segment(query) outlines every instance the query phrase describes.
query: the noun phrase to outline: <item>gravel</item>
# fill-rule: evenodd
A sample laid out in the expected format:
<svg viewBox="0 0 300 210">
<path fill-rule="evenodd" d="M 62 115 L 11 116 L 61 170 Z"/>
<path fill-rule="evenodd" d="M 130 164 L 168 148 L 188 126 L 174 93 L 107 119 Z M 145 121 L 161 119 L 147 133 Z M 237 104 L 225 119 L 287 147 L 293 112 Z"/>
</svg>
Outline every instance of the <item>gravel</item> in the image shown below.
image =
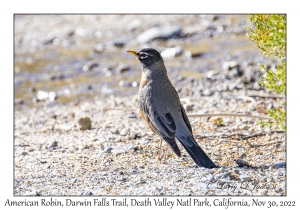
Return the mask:
<svg viewBox="0 0 300 210">
<path fill-rule="evenodd" d="M 15 110 L 15 180 L 14 195 L 21 195 L 155 195 L 286 195 L 285 142 L 285 133 L 275 133 L 242 140 L 234 136 L 226 138 L 216 137 L 223 134 L 227 135 L 237 133 L 249 135 L 266 131 L 246 117 L 222 117 L 222 127 L 204 117 L 200 118 L 190 118 L 195 134 L 211 134 L 211 137 L 196 139 L 201 146 L 220 168 L 208 169 L 196 166 L 181 146 L 182 157 L 178 158 L 170 149 L 166 151 L 163 144 L 162 153 L 165 157 L 161 162 L 156 162 L 160 139 L 151 132 L 136 111 L 137 103 L 137 97 L 127 97 L 119 98 L 113 96 L 107 99 L 90 102 L 82 102 L 76 105 L 45 107 L 34 109 Z M 199 106 L 210 113 L 219 112 L 236 112 L 246 110 L 254 104 L 246 101 L 230 99 L 232 106 L 225 106 L 226 100 L 221 100 L 220 95 L 216 95 L 201 98 L 203 99 L 192 98 L 181 103 L 193 103 L 197 111 Z M 76 119 L 83 114 L 91 119 L 92 125 L 91 130 L 81 130 L 76 124 Z M 246 123 L 249 129 L 231 130 L 232 126 L 240 127 Z M 60 126 L 66 122 L 73 126 L 68 130 Z M 262 98 L 255 103 L 267 105 Z M 214 101 L 218 102 L 216 106 L 209 106 Z M 134 113 L 135 118 L 127 116 Z"/>
</svg>

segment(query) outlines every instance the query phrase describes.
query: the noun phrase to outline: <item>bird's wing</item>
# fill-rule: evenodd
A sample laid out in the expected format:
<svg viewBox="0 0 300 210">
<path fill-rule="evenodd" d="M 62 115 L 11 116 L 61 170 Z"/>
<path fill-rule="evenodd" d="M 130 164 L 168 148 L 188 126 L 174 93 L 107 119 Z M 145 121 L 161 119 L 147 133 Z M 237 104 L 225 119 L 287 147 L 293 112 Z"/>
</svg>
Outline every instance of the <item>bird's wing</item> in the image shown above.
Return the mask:
<svg viewBox="0 0 300 210">
<path fill-rule="evenodd" d="M 182 116 L 184 120 L 184 121 L 188 128 L 191 133 L 192 133 L 192 128 L 190 124 L 189 120 L 186 114 L 184 107 L 181 105 L 181 110 Z"/>
<path fill-rule="evenodd" d="M 169 112 L 158 110 L 157 106 L 152 106 L 150 105 L 151 101 L 151 98 L 149 97 L 144 98 L 144 100 L 142 96 L 139 101 L 139 106 L 140 110 L 144 113 L 144 116 L 146 120 L 155 132 L 168 143 L 174 152 L 180 157 L 181 155 L 180 151 L 176 143 L 175 136 L 176 126 L 172 116 Z"/>
</svg>

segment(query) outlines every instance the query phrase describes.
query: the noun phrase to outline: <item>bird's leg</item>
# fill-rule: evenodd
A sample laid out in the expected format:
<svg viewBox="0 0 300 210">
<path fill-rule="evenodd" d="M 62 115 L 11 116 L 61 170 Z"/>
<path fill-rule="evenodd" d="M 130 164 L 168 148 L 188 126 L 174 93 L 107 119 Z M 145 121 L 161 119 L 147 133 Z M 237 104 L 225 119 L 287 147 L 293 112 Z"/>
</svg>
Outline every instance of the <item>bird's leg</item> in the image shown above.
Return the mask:
<svg viewBox="0 0 300 210">
<path fill-rule="evenodd" d="M 166 161 L 167 157 L 168 144 L 165 144 L 165 151 L 164 156 L 163 156 Z"/>
<path fill-rule="evenodd" d="M 158 153 L 158 157 L 157 161 L 159 161 L 159 163 L 162 159 L 160 156 L 162 143 L 162 139 L 160 139 L 160 144 Z"/>
</svg>

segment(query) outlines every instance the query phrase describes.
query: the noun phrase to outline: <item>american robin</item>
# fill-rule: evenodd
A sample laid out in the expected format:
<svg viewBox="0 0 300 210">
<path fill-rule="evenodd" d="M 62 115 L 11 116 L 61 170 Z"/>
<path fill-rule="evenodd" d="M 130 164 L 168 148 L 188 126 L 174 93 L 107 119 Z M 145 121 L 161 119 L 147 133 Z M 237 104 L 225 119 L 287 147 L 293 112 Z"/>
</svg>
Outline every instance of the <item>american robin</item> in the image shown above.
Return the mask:
<svg viewBox="0 0 300 210">
<path fill-rule="evenodd" d="M 130 51 L 126 51 L 130 54 L 136 56 L 142 67 L 142 74 L 139 91 L 138 102 L 141 116 L 153 132 L 159 135 L 161 139 L 165 140 L 175 153 L 177 156 L 181 157 L 181 153 L 175 140 L 176 137 L 197 165 L 201 167 L 211 168 L 215 168 L 216 166 L 213 162 L 201 148 L 195 140 L 192 134 L 192 129 L 189 120 L 183 107 L 180 102 L 178 94 L 168 78 L 166 69 L 162 58 L 159 52 L 154 49 L 146 48 L 138 52 Z"/>
</svg>

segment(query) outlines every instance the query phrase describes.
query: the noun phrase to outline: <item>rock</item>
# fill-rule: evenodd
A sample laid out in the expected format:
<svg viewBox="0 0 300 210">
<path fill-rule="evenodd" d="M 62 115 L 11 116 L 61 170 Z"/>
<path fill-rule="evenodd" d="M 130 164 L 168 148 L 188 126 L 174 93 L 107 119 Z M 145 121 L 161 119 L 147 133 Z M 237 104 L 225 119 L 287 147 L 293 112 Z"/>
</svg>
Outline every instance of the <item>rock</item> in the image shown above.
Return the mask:
<svg viewBox="0 0 300 210">
<path fill-rule="evenodd" d="M 27 150 L 29 151 L 27 152 L 31 152 L 35 151 L 35 149 L 31 147 L 30 146 Z"/>
<path fill-rule="evenodd" d="M 49 92 L 48 97 L 51 102 L 57 99 L 57 94 L 54 92 Z"/>
<path fill-rule="evenodd" d="M 50 92 L 48 93 L 44 91 L 40 90 L 39 90 L 36 97 L 38 102 L 39 101 L 50 99 L 48 100 L 53 101 L 57 99 L 57 94 L 54 92 Z"/>
<path fill-rule="evenodd" d="M 240 66 L 237 61 L 225 61 L 222 66 L 222 68 L 223 70 L 228 72 L 228 77 L 242 76 L 243 74 L 244 73 L 240 70 Z"/>
<path fill-rule="evenodd" d="M 121 141 L 121 137 L 119 135 L 118 138 L 117 136 L 113 142 L 117 142 Z"/>
<path fill-rule="evenodd" d="M 30 87 L 29 90 L 29 92 L 34 93 L 37 91 L 35 87 Z"/>
<path fill-rule="evenodd" d="M 235 89 L 239 90 L 243 88 L 243 84 L 236 82 L 237 83 L 233 83 L 229 84 L 228 89 L 230 90 L 234 90 Z"/>
<path fill-rule="evenodd" d="M 242 125 L 238 127 L 240 130 L 248 130 L 252 127 L 246 125 Z"/>
<path fill-rule="evenodd" d="M 286 168 L 286 162 L 283 162 L 275 164 L 272 166 L 275 168 Z"/>
<path fill-rule="evenodd" d="M 70 181 L 73 185 L 76 181 L 77 183 L 77 178 L 72 178 L 74 179 L 70 179 Z"/>
<path fill-rule="evenodd" d="M 206 75 L 207 78 L 211 78 L 219 74 L 220 74 L 220 72 L 216 70 L 211 70 L 207 72 Z"/>
<path fill-rule="evenodd" d="M 63 74 L 53 74 L 50 76 L 50 80 L 61 80 L 65 79 L 65 75 Z"/>
<path fill-rule="evenodd" d="M 115 128 L 116 129 L 111 129 L 111 133 L 114 134 L 118 135 L 119 134 L 120 134 L 119 130 Z"/>
<path fill-rule="evenodd" d="M 42 100 L 44 100 L 48 98 L 48 93 L 44 91 L 40 90 L 39 90 L 37 94 L 37 99 L 41 101 Z"/>
<path fill-rule="evenodd" d="M 126 136 L 127 134 L 128 133 L 126 128 L 125 128 L 121 130 L 120 135 L 122 136 Z"/>
<path fill-rule="evenodd" d="M 208 185 L 207 183 L 203 182 L 199 182 L 195 184 L 196 188 L 201 189 L 207 189 Z"/>
<path fill-rule="evenodd" d="M 108 147 L 103 150 L 104 151 L 99 152 L 98 156 L 97 154 L 98 158 L 102 156 L 102 155 L 106 153 L 110 153 L 113 149 L 114 148 Z"/>
<path fill-rule="evenodd" d="M 91 129 L 91 121 L 89 117 L 84 117 L 86 118 L 80 118 L 78 121 L 80 129 L 80 130 L 84 130 Z"/>
<path fill-rule="evenodd" d="M 53 143 L 48 147 L 50 148 L 54 148 L 58 147 L 58 142 L 57 141 L 53 141 Z"/>
<path fill-rule="evenodd" d="M 128 31 L 132 31 L 136 30 L 140 25 L 141 27 L 142 22 L 140 21 L 142 20 L 136 19 L 134 20 L 127 25 L 126 27 Z"/>
<path fill-rule="evenodd" d="M 95 44 L 94 47 L 94 52 L 97 53 L 102 53 L 104 49 L 104 45 L 100 44 Z"/>
<path fill-rule="evenodd" d="M 209 89 L 206 89 L 201 93 L 205 96 L 210 96 L 214 93 Z"/>
<path fill-rule="evenodd" d="M 126 65 L 121 64 L 116 68 L 116 72 L 119 74 L 121 74 L 129 71 L 130 69 L 130 67 Z"/>
<path fill-rule="evenodd" d="M 221 178 L 225 178 L 229 176 L 232 172 L 226 172 L 221 174 L 220 174 L 215 177 L 219 179 Z"/>
<path fill-rule="evenodd" d="M 161 52 L 161 56 L 164 58 L 171 58 L 181 55 L 183 51 L 181 47 L 179 46 L 177 46 L 173 48 L 168 48 L 164 50 Z"/>
<path fill-rule="evenodd" d="M 81 195 L 88 196 L 92 196 L 94 194 L 90 191 L 87 191 L 85 192 Z"/>
<path fill-rule="evenodd" d="M 212 117 L 209 121 L 214 125 L 218 127 L 226 126 L 225 125 L 223 119 L 224 118 L 216 117 Z"/>
<path fill-rule="evenodd" d="M 155 39 L 164 39 L 166 40 L 170 38 L 177 37 L 180 35 L 182 29 L 178 26 L 171 26 L 167 27 L 155 27 L 148 30 L 144 32 L 137 37 L 137 41 L 141 43 L 146 43 Z"/>
<path fill-rule="evenodd" d="M 34 189 L 30 191 L 25 193 L 24 195 L 29 196 L 40 196 L 40 193 L 36 190 Z"/>
<path fill-rule="evenodd" d="M 24 151 L 25 152 L 23 152 L 20 154 L 24 156 L 28 155 L 28 153 Z"/>
<path fill-rule="evenodd" d="M 67 131 L 72 129 L 73 126 L 69 124 L 65 123 L 59 125 L 59 129 Z"/>
<path fill-rule="evenodd" d="M 110 151 L 116 155 L 120 154 L 125 153 L 125 149 L 121 148 L 115 148 L 112 150 Z"/>
<path fill-rule="evenodd" d="M 45 41 L 44 40 L 44 45 L 52 44 L 53 42 L 56 38 L 51 38 L 49 39 Z"/>
<path fill-rule="evenodd" d="M 119 48 L 123 48 L 126 44 L 126 42 L 120 41 L 116 41 L 112 44 L 116 47 Z"/>
<path fill-rule="evenodd" d="M 240 176 L 240 179 L 243 181 L 250 181 L 251 179 L 252 178 L 248 175 L 244 174 Z"/>
<path fill-rule="evenodd" d="M 100 64 L 98 63 L 92 62 L 88 62 L 87 64 L 83 66 L 83 70 L 85 71 L 89 71 L 94 70 L 99 68 Z"/>
<path fill-rule="evenodd" d="M 225 71 L 229 71 L 235 68 L 239 68 L 240 67 L 237 61 L 225 61 L 222 66 L 222 69 Z"/>
<path fill-rule="evenodd" d="M 245 166 L 249 167 L 249 163 L 246 161 L 242 159 L 238 159 L 235 161 L 238 166 L 240 167 L 244 167 Z"/>
<path fill-rule="evenodd" d="M 138 135 L 136 133 L 132 132 L 130 134 L 130 138 L 134 139 L 138 138 Z"/>
<path fill-rule="evenodd" d="M 126 151 L 132 149 L 136 149 L 138 146 L 139 145 L 131 144 L 126 144 L 121 147 Z"/>
<path fill-rule="evenodd" d="M 23 105 L 24 103 L 25 102 L 21 99 L 15 99 L 14 101 L 14 105 Z"/>
<path fill-rule="evenodd" d="M 136 114 L 130 113 L 129 115 L 128 113 L 128 118 L 137 118 Z"/>
<path fill-rule="evenodd" d="M 194 104 L 185 104 L 184 107 L 187 113 L 188 112 L 193 111 Z"/>
<path fill-rule="evenodd" d="M 203 51 L 196 49 L 194 50 L 186 51 L 185 54 L 187 57 L 194 58 L 202 56 L 204 53 Z"/>
</svg>

